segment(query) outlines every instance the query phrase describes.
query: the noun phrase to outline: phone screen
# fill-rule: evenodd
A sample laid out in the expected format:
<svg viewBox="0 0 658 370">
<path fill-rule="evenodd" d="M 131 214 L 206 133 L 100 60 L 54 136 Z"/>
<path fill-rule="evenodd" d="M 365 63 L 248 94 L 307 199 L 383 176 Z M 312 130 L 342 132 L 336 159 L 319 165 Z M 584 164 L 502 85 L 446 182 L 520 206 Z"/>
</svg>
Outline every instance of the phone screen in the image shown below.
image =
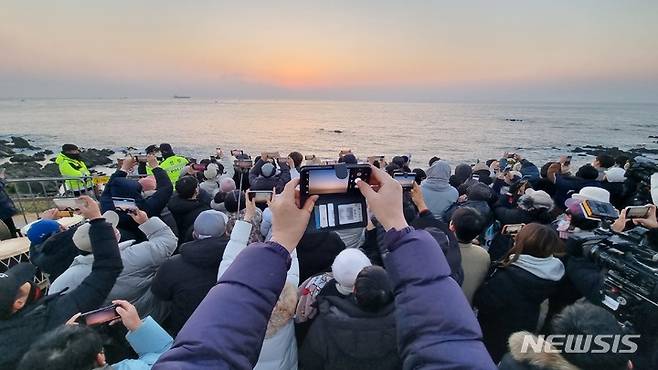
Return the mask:
<svg viewBox="0 0 658 370">
<path fill-rule="evenodd" d="M 62 211 L 66 211 L 77 210 L 79 209 L 82 202 L 76 198 L 54 198 L 53 201 L 57 208 Z"/>
<path fill-rule="evenodd" d="M 612 204 L 608 203 L 589 200 L 585 200 L 582 204 L 586 217 L 589 217 L 597 219 L 607 218 L 611 219 L 615 219 L 619 217 L 619 214 Z"/>
<path fill-rule="evenodd" d="M 328 168 L 326 169 L 315 169 L 309 171 L 309 194 L 313 195 L 345 193 L 348 188 L 349 178 L 346 177 L 342 179 L 336 176 L 336 172 L 334 168 Z"/>
<path fill-rule="evenodd" d="M 113 197 L 112 200 L 115 208 L 119 210 L 125 210 L 123 211 L 133 210 L 137 210 L 138 208 L 133 198 L 119 198 Z"/>
<path fill-rule="evenodd" d="M 628 207 L 627 211 L 626 212 L 626 218 L 646 218 L 649 214 L 649 207 L 643 206 L 639 206 L 641 207 Z"/>
<path fill-rule="evenodd" d="M 248 194 L 249 200 L 253 200 L 257 203 L 264 203 L 271 200 L 273 194 L 272 191 L 249 191 Z"/>
<path fill-rule="evenodd" d="M 413 183 L 415 182 L 416 174 L 414 173 L 394 173 L 393 178 L 400 183 L 403 188 L 409 188 L 413 187 Z"/>
<path fill-rule="evenodd" d="M 205 171 L 206 169 L 206 165 L 202 164 L 195 164 L 197 163 L 193 164 L 192 163 L 191 168 L 195 171 Z"/>
<path fill-rule="evenodd" d="M 102 324 L 107 323 L 120 318 L 120 316 L 116 311 L 116 305 L 113 305 L 106 307 L 93 311 L 83 314 L 80 316 L 79 320 L 82 320 L 85 324 L 89 326 L 93 326 Z"/>
<path fill-rule="evenodd" d="M 236 160 L 235 162 L 235 166 L 245 169 L 251 168 L 253 165 L 253 161 L 251 160 Z"/>
<path fill-rule="evenodd" d="M 504 235 L 511 235 L 516 234 L 526 225 L 524 224 L 509 224 L 504 226 L 502 233 Z"/>
</svg>

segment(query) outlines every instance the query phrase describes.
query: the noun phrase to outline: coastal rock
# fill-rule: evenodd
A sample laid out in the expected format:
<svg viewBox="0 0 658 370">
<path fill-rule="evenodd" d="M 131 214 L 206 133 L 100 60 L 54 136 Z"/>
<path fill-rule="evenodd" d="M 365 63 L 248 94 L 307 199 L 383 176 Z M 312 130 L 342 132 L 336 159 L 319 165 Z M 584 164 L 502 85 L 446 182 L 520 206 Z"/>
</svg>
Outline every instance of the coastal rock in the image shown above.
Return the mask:
<svg viewBox="0 0 658 370">
<path fill-rule="evenodd" d="M 114 162 L 108 157 L 114 154 L 114 151 L 107 149 L 97 149 L 91 148 L 81 152 L 81 157 L 89 169 L 90 168 L 99 165 L 105 165 Z"/>
<path fill-rule="evenodd" d="M 45 155 L 52 155 L 55 153 L 52 150 L 46 149 L 41 152 L 39 153 L 43 153 Z"/>
<path fill-rule="evenodd" d="M 0 143 L 0 158 L 13 156 L 15 153 L 12 147 L 6 145 L 6 140 L 4 143 Z"/>
<path fill-rule="evenodd" d="M 10 158 L 10 162 L 21 163 L 32 162 L 41 161 L 45 160 L 45 156 L 43 153 L 39 152 L 40 153 L 35 153 L 34 155 L 30 156 L 23 154 L 17 154 Z"/>
<path fill-rule="evenodd" d="M 339 134 L 344 132 L 341 130 L 333 130 L 334 133 L 338 133 Z"/>
<path fill-rule="evenodd" d="M 35 149 L 33 150 L 40 149 L 40 148 L 32 146 L 27 139 L 25 139 L 21 137 L 12 136 L 11 139 L 14 148 L 19 149 Z"/>
<path fill-rule="evenodd" d="M 600 145 L 594 146 L 587 145 L 582 147 L 577 147 L 571 151 L 574 153 L 583 153 L 587 155 L 596 156 L 603 154 L 607 154 L 612 156 L 616 158 L 620 156 L 627 156 L 632 158 L 646 154 L 658 154 L 658 149 L 649 149 L 644 147 L 634 148 L 627 150 L 622 150 L 617 147 L 605 147 Z"/>
<path fill-rule="evenodd" d="M 40 164 L 35 162 L 25 162 L 23 163 L 3 163 L 0 167 L 5 169 L 7 178 L 12 179 L 42 178 L 49 177 L 60 177 L 59 172 L 58 165 L 51 163 L 42 168 Z M 54 181 L 31 181 L 29 182 L 20 182 L 8 188 L 8 191 L 13 192 L 17 191 L 22 194 L 33 194 L 37 195 L 56 194 L 58 190 L 58 184 Z"/>
<path fill-rule="evenodd" d="M 505 121 L 512 122 L 523 122 L 523 119 L 509 118 L 505 118 Z"/>
</svg>

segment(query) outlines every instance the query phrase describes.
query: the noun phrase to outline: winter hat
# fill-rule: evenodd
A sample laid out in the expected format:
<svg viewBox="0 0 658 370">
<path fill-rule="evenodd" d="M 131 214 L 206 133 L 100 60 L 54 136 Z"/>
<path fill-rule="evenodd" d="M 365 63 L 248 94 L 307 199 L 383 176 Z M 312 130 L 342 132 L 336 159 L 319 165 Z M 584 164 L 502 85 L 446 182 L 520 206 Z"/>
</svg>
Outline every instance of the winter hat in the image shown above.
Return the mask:
<svg viewBox="0 0 658 370">
<path fill-rule="evenodd" d="M 187 199 L 191 199 L 198 187 L 198 180 L 193 176 L 183 176 L 177 181 L 175 185 L 176 192 L 180 198 Z"/>
<path fill-rule="evenodd" d="M 77 228 L 72 238 L 73 242 L 78 249 L 85 252 L 92 252 L 92 245 L 89 233 L 91 224 L 87 222 Z M 115 230 L 119 222 L 119 217 L 117 213 L 113 211 L 106 211 L 102 216 L 105 220 L 111 224 Z"/>
<path fill-rule="evenodd" d="M 394 300 L 393 285 L 386 271 L 381 266 L 367 266 L 358 274 L 354 284 L 354 292 L 357 303 L 361 309 L 371 312 L 376 312 Z"/>
<path fill-rule="evenodd" d="M 79 147 L 74 144 L 65 144 L 63 145 L 62 146 L 62 152 L 66 153 L 67 152 L 75 151 L 79 151 Z"/>
<path fill-rule="evenodd" d="M 272 177 L 275 173 L 275 166 L 271 163 L 268 162 L 268 163 L 263 164 L 261 168 L 261 175 L 266 178 Z"/>
<path fill-rule="evenodd" d="M 467 164 L 462 163 L 462 164 L 457 165 L 455 169 L 455 176 L 462 181 L 463 181 L 468 178 L 472 175 L 472 171 L 471 167 Z"/>
<path fill-rule="evenodd" d="M 586 164 L 586 165 L 581 166 L 578 170 L 576 174 L 577 177 L 587 180 L 595 180 L 598 178 L 599 174 L 598 170 L 591 165 L 590 164 Z"/>
<path fill-rule="evenodd" d="M 338 163 L 352 164 L 356 164 L 358 163 L 357 159 L 354 154 L 350 153 L 347 153 L 339 159 Z"/>
<path fill-rule="evenodd" d="M 200 213 L 194 221 L 194 235 L 196 239 L 205 239 L 205 238 L 221 236 L 225 233 L 226 227 L 226 223 L 228 222 L 228 218 L 224 213 L 214 210 L 207 210 Z"/>
<path fill-rule="evenodd" d="M 479 162 L 472 167 L 472 172 L 475 173 L 481 171 L 485 171 L 489 173 L 490 175 L 490 169 L 485 163 Z"/>
<path fill-rule="evenodd" d="M 626 171 L 622 168 L 617 167 L 613 167 L 606 171 L 605 172 L 606 178 L 608 182 L 613 183 L 620 183 L 625 182 L 626 179 L 625 174 Z"/>
<path fill-rule="evenodd" d="M 226 194 L 224 201 L 224 205 L 227 212 L 233 213 L 238 211 L 238 197 L 240 197 L 240 211 L 246 207 L 245 193 L 238 190 L 234 190 Z"/>
<path fill-rule="evenodd" d="M 27 232 L 27 236 L 32 244 L 40 244 L 53 234 L 60 230 L 60 225 L 57 221 L 46 219 L 41 219 L 30 226 Z"/>
<path fill-rule="evenodd" d="M 602 188 L 596 187 L 584 187 L 577 193 L 572 195 L 572 198 L 579 200 L 590 200 L 602 202 L 606 203 L 610 203 L 610 192 Z"/>
<path fill-rule="evenodd" d="M 204 177 L 208 180 L 212 180 L 216 178 L 218 174 L 218 167 L 217 165 L 213 163 L 209 163 L 206 168 L 203 172 Z"/>
<path fill-rule="evenodd" d="M 347 248 L 337 255 L 332 265 L 332 270 L 338 292 L 344 295 L 348 295 L 352 293 L 355 281 L 360 271 L 367 266 L 371 266 L 371 263 L 367 256 L 360 250 L 355 248 Z"/>
<path fill-rule="evenodd" d="M 220 192 L 226 193 L 232 191 L 236 189 L 236 184 L 234 180 L 232 178 L 228 177 L 224 177 L 220 179 L 219 184 L 219 188 Z"/>
<path fill-rule="evenodd" d="M 469 200 L 478 201 L 489 201 L 492 196 L 492 191 L 490 187 L 485 184 L 480 182 L 476 182 L 467 188 L 467 195 Z"/>
<path fill-rule="evenodd" d="M 156 190 L 157 184 L 154 176 L 148 176 L 146 177 L 140 178 L 138 181 L 142 188 L 143 193 L 144 192 Z"/>
<path fill-rule="evenodd" d="M 33 280 L 36 272 L 36 267 L 29 263 L 20 263 L 13 266 L 5 272 L 0 274 L 0 320 L 5 320 L 10 318 L 12 313 L 12 307 L 19 290 L 22 285 Z"/>
<path fill-rule="evenodd" d="M 545 209 L 549 210 L 553 209 L 554 205 L 553 199 L 551 198 L 549 194 L 542 190 L 536 191 L 530 188 L 525 190 L 525 194 L 519 198 L 519 208 L 527 210 L 538 209 Z"/>
</svg>

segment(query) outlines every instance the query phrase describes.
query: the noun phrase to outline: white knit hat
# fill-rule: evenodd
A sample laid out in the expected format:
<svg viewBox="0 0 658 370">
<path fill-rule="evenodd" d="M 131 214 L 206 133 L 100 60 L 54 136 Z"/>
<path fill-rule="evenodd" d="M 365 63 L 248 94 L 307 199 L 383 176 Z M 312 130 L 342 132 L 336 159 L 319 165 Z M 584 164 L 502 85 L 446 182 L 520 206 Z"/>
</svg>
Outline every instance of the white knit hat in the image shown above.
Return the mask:
<svg viewBox="0 0 658 370">
<path fill-rule="evenodd" d="M 333 276 L 337 283 L 336 286 L 337 290 L 342 294 L 347 295 L 352 293 L 354 284 L 359 273 L 364 267 L 371 266 L 371 263 L 367 256 L 360 250 L 355 248 L 347 248 L 338 254 L 334 260 L 332 267 Z"/>
</svg>

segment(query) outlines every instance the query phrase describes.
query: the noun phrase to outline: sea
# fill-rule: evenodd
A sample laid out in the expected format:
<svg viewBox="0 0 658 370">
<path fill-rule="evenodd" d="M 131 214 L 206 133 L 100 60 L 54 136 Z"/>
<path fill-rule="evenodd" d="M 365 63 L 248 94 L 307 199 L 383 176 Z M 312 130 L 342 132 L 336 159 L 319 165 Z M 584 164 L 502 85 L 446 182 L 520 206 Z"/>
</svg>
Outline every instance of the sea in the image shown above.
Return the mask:
<svg viewBox="0 0 658 370">
<path fill-rule="evenodd" d="M 430 157 L 437 156 L 454 164 L 499 157 L 504 151 L 517 152 L 538 164 L 568 154 L 578 146 L 591 145 L 616 146 L 625 149 L 639 147 L 658 148 L 658 139 L 649 137 L 658 135 L 658 104 L 600 103 L 414 103 L 338 101 L 230 100 L 189 98 L 184 99 L 0 99 L 0 138 L 18 135 L 32 140 L 35 145 L 55 151 L 64 143 L 74 143 L 82 147 L 107 148 L 117 150 L 132 147 L 142 150 L 148 145 L 169 142 L 178 153 L 197 158 L 203 158 L 214 154 L 217 146 L 226 151 L 237 148 L 256 156 L 264 151 L 279 151 L 283 156 L 293 150 L 327 159 L 335 159 L 340 149 L 349 149 L 364 161 L 368 156 L 383 155 L 390 159 L 394 155 L 411 154 L 413 167 L 426 167 Z M 588 162 L 591 158 L 574 156 L 574 162 Z"/>
</svg>

